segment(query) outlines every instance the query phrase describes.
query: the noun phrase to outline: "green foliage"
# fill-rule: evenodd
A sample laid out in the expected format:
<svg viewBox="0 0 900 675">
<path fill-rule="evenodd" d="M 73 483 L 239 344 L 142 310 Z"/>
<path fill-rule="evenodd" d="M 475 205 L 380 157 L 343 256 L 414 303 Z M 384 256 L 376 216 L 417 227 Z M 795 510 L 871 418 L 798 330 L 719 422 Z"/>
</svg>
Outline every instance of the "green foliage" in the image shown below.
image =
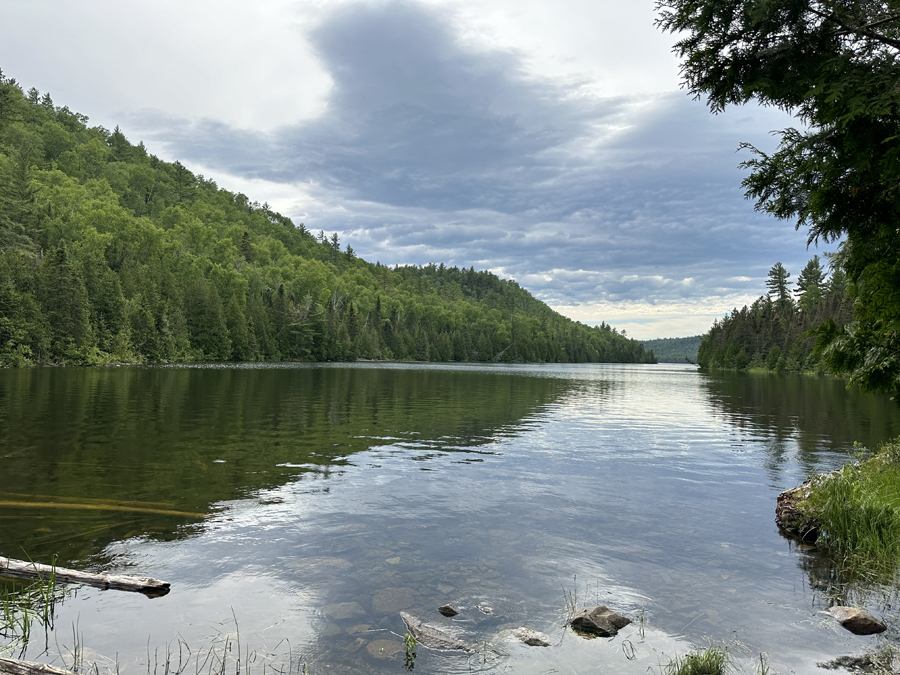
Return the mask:
<svg viewBox="0 0 900 675">
<path fill-rule="evenodd" d="M 658 0 L 659 26 L 679 36 L 674 49 L 680 55 L 685 83 L 694 96 L 705 96 L 712 111 L 753 100 L 796 114 L 804 129 L 783 129 L 777 150 L 770 155 L 745 144 L 755 155 L 742 165 L 752 171 L 743 183 L 748 197 L 756 200 L 756 208 L 808 229 L 809 241 L 842 241 L 841 256 L 854 306 L 853 321 L 831 326 L 818 335 L 829 371 L 847 375 L 863 389 L 900 394 L 899 338 L 900 320 L 900 231 L 896 226 L 900 213 L 896 186 L 900 180 L 900 87 L 900 19 L 894 3 L 835 0 L 792 0 L 788 2 L 762 2 L 758 0 Z M 810 296 L 804 310 L 815 311 L 815 296 Z"/>
<path fill-rule="evenodd" d="M 682 657 L 677 656 L 667 663 L 662 669 L 663 675 L 724 675 L 732 662 L 730 655 L 724 648 L 716 647 L 709 647 L 705 649 L 692 651 Z"/>
<path fill-rule="evenodd" d="M 118 361 L 335 360 L 376 359 L 452 361 L 656 362 L 652 355 L 608 326 L 592 328 L 560 316 L 516 284 L 486 272 L 435 265 L 390 268 L 359 259 L 348 243 L 343 251 L 338 233 L 313 235 L 304 227 L 241 194 L 230 193 L 179 163 L 164 162 L 128 140 L 122 130 L 88 126 L 87 119 L 32 89 L 26 95 L 15 81 L 0 74 L 0 366 L 46 363 L 91 364 Z"/>
<path fill-rule="evenodd" d="M 821 371 L 829 366 L 829 357 L 822 346 L 821 336 L 825 330 L 837 330 L 851 321 L 851 300 L 846 295 L 843 271 L 834 266 L 830 281 L 825 281 L 818 256 L 814 256 L 805 267 L 798 280 L 799 301 L 795 306 L 782 283 L 790 275 L 780 263 L 773 267 L 767 282 L 771 294 L 758 298 L 751 306 L 733 310 L 720 321 L 715 321 L 709 332 L 702 337 L 697 359 L 702 367 L 744 370 L 750 368 L 780 372 Z"/>
<path fill-rule="evenodd" d="M 417 655 L 416 649 L 418 644 L 417 639 L 408 632 L 404 634 L 404 665 L 407 672 L 412 671 L 414 668 Z"/>
<path fill-rule="evenodd" d="M 872 457 L 844 467 L 840 472 L 819 477 L 811 486 L 810 496 L 802 506 L 819 528 L 819 543 L 844 558 L 847 563 L 858 571 L 890 576 L 896 573 L 897 563 L 900 558 L 900 439 L 896 439 L 881 447 Z"/>
</svg>

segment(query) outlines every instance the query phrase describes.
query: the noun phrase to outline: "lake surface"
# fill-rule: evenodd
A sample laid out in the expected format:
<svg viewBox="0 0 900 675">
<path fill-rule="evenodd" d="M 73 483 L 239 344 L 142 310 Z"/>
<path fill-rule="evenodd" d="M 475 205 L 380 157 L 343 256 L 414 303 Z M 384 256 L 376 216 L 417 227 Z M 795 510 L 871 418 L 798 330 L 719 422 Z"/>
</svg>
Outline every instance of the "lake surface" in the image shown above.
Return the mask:
<svg viewBox="0 0 900 675">
<path fill-rule="evenodd" d="M 470 654 L 417 650 L 416 673 L 643 673 L 696 646 L 725 645 L 748 673 L 762 651 L 775 672 L 823 673 L 815 664 L 877 644 L 878 638 L 855 637 L 819 613 L 830 605 L 855 600 L 897 625 L 893 596 L 849 585 L 827 557 L 782 538 L 774 523 L 775 496 L 812 473 L 840 467 L 855 453 L 854 441 L 870 446 L 900 433 L 900 414 L 888 399 L 846 390 L 842 381 L 798 376 L 704 374 L 687 365 L 486 366 L 363 363 L 359 364 L 0 370 L 0 554 L 46 562 L 57 553 L 60 565 L 156 577 L 172 582 L 172 591 L 162 598 L 87 588 L 72 589 L 57 604 L 53 631 L 34 631 L 24 657 L 118 673 L 217 672 L 216 657 L 241 658 L 241 672 L 287 671 L 316 673 L 405 672 L 401 610 L 454 632 L 474 645 Z M 612 639 L 584 639 L 563 627 L 573 594 L 579 604 L 604 604 L 636 621 Z M 503 639 L 500 631 L 522 625 L 548 634 L 551 647 L 530 647 Z M 447 602 L 461 610 L 451 621 L 435 611 Z"/>
</svg>

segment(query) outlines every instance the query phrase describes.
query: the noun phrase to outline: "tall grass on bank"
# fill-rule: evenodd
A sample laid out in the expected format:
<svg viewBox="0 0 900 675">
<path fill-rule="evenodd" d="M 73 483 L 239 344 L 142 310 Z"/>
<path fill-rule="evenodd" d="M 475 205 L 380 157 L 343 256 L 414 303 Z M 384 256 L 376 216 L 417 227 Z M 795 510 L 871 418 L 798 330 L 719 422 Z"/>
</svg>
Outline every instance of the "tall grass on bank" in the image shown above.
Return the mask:
<svg viewBox="0 0 900 675">
<path fill-rule="evenodd" d="M 819 526 L 819 544 L 842 557 L 849 565 L 859 571 L 878 575 L 895 574 L 900 556 L 900 439 L 895 439 L 883 446 L 869 458 L 846 466 L 839 472 L 825 476 L 813 482 L 808 499 L 804 507 Z"/>
</svg>

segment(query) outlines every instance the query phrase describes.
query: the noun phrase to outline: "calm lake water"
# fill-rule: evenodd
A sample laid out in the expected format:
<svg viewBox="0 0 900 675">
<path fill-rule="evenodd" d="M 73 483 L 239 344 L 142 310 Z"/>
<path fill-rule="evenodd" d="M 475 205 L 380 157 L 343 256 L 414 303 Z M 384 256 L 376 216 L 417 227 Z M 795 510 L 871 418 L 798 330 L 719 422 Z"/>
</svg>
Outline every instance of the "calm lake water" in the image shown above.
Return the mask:
<svg viewBox="0 0 900 675">
<path fill-rule="evenodd" d="M 878 639 L 853 636 L 819 613 L 834 603 L 859 601 L 897 626 L 894 597 L 849 586 L 830 560 L 781 537 L 773 521 L 776 495 L 812 474 L 847 463 L 856 441 L 871 446 L 900 433 L 900 414 L 888 399 L 847 391 L 839 380 L 794 376 L 710 375 L 679 365 L 447 366 L 368 363 L 231 367 L 0 370 L 0 553 L 80 568 L 151 576 L 172 582 L 172 592 L 160 598 L 86 588 L 71 590 L 57 605 L 53 631 L 35 630 L 24 657 L 71 666 L 76 655 L 102 672 L 164 674 L 180 668 L 187 673 L 210 672 L 229 639 L 232 659 L 239 639 L 242 670 L 323 673 L 404 672 L 402 610 L 461 635 L 476 648 L 470 655 L 417 649 L 416 673 L 643 673 L 696 646 L 724 643 L 748 673 L 761 651 L 776 672 L 821 673 L 816 663 L 876 645 Z M 614 639 L 583 639 L 563 627 L 572 594 L 579 604 L 603 604 L 636 620 Z M 551 647 L 530 647 L 498 637 L 502 629 L 528 626 L 550 635 Z M 461 610 L 451 621 L 435 611 L 447 602 Z"/>
</svg>

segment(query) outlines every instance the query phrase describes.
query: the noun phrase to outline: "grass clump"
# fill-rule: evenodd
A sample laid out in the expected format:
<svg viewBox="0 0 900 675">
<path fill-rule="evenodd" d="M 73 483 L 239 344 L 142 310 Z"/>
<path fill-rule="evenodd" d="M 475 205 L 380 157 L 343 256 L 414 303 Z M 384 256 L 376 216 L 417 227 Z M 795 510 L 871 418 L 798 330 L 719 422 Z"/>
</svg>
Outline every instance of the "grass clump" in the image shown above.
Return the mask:
<svg viewBox="0 0 900 675">
<path fill-rule="evenodd" d="M 886 444 L 870 456 L 813 482 L 808 499 L 802 507 L 817 524 L 819 532 L 818 543 L 832 552 L 844 557 L 851 566 L 879 573 L 894 572 L 900 556 L 900 438 Z"/>
<path fill-rule="evenodd" d="M 52 629 L 55 607 L 60 593 L 56 587 L 55 558 L 50 573 L 28 582 L 0 577 L 0 634 L 0 655 L 17 651 L 24 652 L 30 642 L 32 627 L 39 626 L 46 630 Z"/>
<path fill-rule="evenodd" d="M 694 650 L 682 657 L 676 656 L 662 668 L 663 675 L 724 675 L 731 663 L 731 659 L 726 649 L 719 647 L 709 647 L 705 649 Z"/>
</svg>

